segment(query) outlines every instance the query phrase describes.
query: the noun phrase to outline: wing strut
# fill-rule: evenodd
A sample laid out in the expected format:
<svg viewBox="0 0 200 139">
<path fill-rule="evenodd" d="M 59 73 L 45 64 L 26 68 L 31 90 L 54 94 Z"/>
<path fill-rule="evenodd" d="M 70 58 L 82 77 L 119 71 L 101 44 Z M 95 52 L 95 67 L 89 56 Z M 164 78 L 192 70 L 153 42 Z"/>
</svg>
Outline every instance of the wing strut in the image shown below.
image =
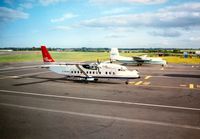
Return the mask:
<svg viewBox="0 0 200 139">
<path fill-rule="evenodd" d="M 88 74 L 84 72 L 86 71 L 82 70 L 78 64 L 75 64 L 78 69 L 88 78 L 90 78 L 90 76 L 88 76 Z"/>
</svg>

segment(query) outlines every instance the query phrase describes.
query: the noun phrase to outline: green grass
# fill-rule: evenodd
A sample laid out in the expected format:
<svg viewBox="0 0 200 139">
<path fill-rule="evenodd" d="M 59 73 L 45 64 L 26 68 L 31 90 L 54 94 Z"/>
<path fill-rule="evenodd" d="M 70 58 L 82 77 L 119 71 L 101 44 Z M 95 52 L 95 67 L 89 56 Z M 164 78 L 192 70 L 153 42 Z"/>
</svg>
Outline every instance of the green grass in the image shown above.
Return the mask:
<svg viewBox="0 0 200 139">
<path fill-rule="evenodd" d="M 179 63 L 186 64 L 200 64 L 200 58 L 194 57 L 190 58 L 186 58 L 173 56 L 169 56 L 167 57 L 163 57 L 163 59 L 164 59 L 169 63 L 174 63 L 181 64 Z"/>
<path fill-rule="evenodd" d="M 51 53 L 53 58 L 57 61 L 96 61 L 98 59 L 102 61 L 108 60 L 109 58 L 109 53 L 103 52 L 53 52 L 55 53 Z"/>
<path fill-rule="evenodd" d="M 57 61 L 61 61 L 65 62 L 70 61 L 68 62 L 75 61 L 95 61 L 98 59 L 102 61 L 110 60 L 109 59 L 109 53 L 105 52 L 50 52 L 53 58 Z M 12 52 L 12 53 L 0 55 L 0 61 L 1 63 L 16 62 L 42 62 L 42 57 L 41 52 Z M 177 63 L 194 64 L 200 64 L 200 58 L 192 57 L 194 58 L 184 58 L 173 56 L 170 56 L 166 57 L 161 57 L 164 59 L 169 63 Z M 120 55 L 127 56 L 133 56 L 144 55 L 144 53 L 123 53 Z"/>
<path fill-rule="evenodd" d="M 96 61 L 98 59 L 102 61 L 109 60 L 109 53 L 101 52 L 50 52 L 55 61 Z M 7 55 L 0 55 L 0 61 L 1 63 L 6 62 L 38 62 L 42 61 L 42 56 L 40 52 L 32 52 L 22 53 L 24 54 L 14 52 L 11 56 L 11 54 Z"/>
<path fill-rule="evenodd" d="M 0 55 L 0 61 L 1 63 L 10 62 L 25 62 L 34 61 L 32 62 L 40 61 L 41 59 L 41 54 L 39 53 L 34 52 L 32 53 L 16 54 Z"/>
</svg>

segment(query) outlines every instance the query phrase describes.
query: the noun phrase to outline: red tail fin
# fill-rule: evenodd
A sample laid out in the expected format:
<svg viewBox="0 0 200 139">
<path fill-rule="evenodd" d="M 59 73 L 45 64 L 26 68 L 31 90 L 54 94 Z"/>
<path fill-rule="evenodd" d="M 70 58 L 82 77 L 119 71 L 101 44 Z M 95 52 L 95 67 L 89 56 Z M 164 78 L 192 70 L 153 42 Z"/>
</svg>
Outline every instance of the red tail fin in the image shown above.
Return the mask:
<svg viewBox="0 0 200 139">
<path fill-rule="evenodd" d="M 56 62 L 54 60 L 49 53 L 46 47 L 47 46 L 41 46 L 41 49 L 43 57 L 43 61 L 46 62 Z"/>
</svg>

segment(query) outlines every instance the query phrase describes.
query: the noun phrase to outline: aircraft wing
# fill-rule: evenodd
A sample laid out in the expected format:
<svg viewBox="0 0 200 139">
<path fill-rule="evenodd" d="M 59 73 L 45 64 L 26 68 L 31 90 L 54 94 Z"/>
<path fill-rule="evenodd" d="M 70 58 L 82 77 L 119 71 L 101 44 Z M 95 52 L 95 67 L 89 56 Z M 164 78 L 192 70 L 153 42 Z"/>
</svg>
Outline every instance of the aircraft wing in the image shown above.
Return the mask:
<svg viewBox="0 0 200 139">
<path fill-rule="evenodd" d="M 91 62 L 59 62 L 45 63 L 44 61 L 44 64 L 52 65 L 50 64 L 59 65 L 79 65 L 92 64 Z"/>
<path fill-rule="evenodd" d="M 150 61 L 152 60 L 145 56 L 134 56 L 133 59 L 135 61 L 142 63 L 149 61 Z"/>
<path fill-rule="evenodd" d="M 133 59 L 134 61 L 143 63 L 145 60 L 138 56 L 137 56 L 133 57 Z"/>
</svg>

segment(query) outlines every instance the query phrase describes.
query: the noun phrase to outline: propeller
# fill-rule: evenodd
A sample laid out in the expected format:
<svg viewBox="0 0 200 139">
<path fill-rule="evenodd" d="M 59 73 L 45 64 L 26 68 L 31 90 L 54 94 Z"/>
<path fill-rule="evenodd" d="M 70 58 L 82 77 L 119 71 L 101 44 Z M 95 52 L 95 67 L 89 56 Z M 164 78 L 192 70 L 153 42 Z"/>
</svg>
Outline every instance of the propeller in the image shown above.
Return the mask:
<svg viewBox="0 0 200 139">
<path fill-rule="evenodd" d="M 113 63 L 112 59 L 110 57 L 110 63 Z"/>
<path fill-rule="evenodd" d="M 98 66 L 102 63 L 101 62 L 98 58 L 97 60 L 96 67 L 99 73 L 100 71 L 100 66 Z"/>
<path fill-rule="evenodd" d="M 97 60 L 97 64 L 100 64 L 101 62 L 98 58 Z"/>
</svg>

